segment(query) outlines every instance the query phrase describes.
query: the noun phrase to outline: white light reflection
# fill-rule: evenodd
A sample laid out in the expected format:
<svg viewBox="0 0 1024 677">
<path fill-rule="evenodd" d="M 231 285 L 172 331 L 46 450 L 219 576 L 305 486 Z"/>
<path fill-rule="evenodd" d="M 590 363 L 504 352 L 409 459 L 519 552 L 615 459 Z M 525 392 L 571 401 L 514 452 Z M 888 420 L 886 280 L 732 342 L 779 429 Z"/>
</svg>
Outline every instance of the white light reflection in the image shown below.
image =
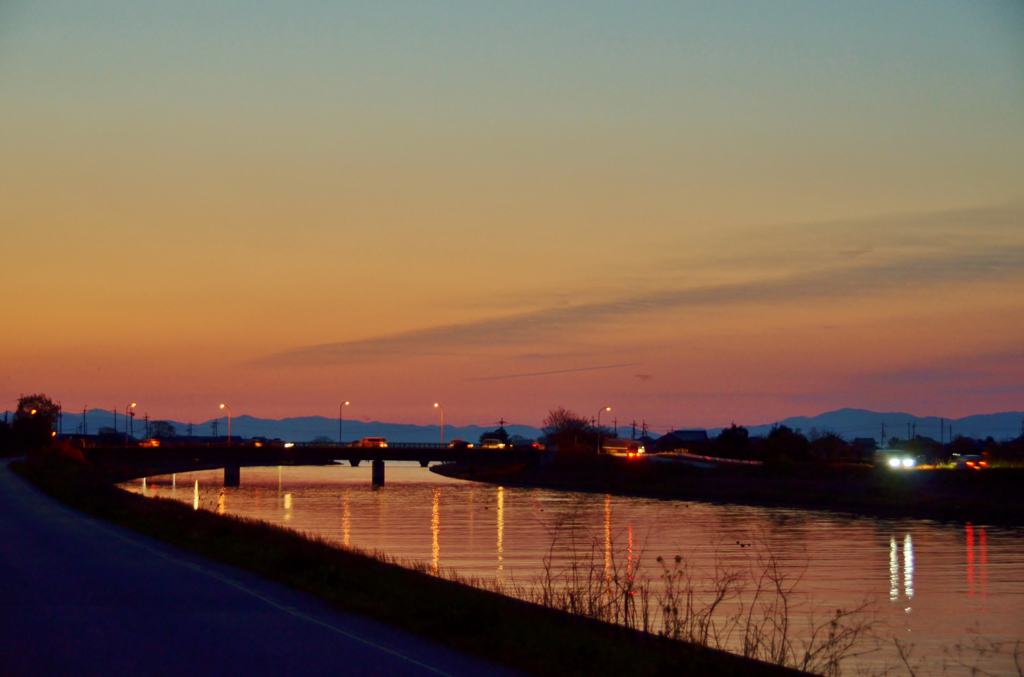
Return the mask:
<svg viewBox="0 0 1024 677">
<path fill-rule="evenodd" d="M 193 509 L 198 511 L 199 507 L 199 484 L 197 479 L 195 482 L 193 498 Z"/>
<path fill-rule="evenodd" d="M 909 601 L 914 595 L 914 585 L 913 581 L 914 569 L 914 558 L 912 538 L 909 532 L 905 537 L 903 546 L 904 548 L 904 569 L 903 573 L 904 593 Z"/>
<path fill-rule="evenodd" d="M 890 544 L 890 601 L 893 602 L 897 600 L 899 595 L 899 569 L 898 546 L 895 537 L 891 535 Z"/>
<path fill-rule="evenodd" d="M 914 585 L 914 556 L 912 536 L 908 533 L 904 537 L 902 545 L 903 550 L 902 567 L 902 576 L 903 594 L 907 601 L 912 600 L 915 594 Z M 890 575 L 890 602 L 896 602 L 900 596 L 900 544 L 894 535 L 890 537 L 889 571 Z M 911 606 L 904 609 L 908 614 L 911 610 Z"/>
<path fill-rule="evenodd" d="M 288 493 L 284 495 L 284 508 L 286 512 L 284 516 L 284 521 L 290 521 L 292 516 L 291 511 L 293 506 L 292 493 Z"/>
<path fill-rule="evenodd" d="M 147 482 L 147 478 L 143 477 L 145 478 L 142 478 L 142 495 L 144 496 L 148 496 Z"/>
</svg>

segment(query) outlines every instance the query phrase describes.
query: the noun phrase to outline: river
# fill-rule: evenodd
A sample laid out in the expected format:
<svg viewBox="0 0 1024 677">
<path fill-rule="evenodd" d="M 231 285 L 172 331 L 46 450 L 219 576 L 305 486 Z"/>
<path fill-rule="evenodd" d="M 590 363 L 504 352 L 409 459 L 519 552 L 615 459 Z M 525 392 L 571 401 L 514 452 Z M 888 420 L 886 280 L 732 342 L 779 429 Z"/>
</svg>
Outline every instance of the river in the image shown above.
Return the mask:
<svg viewBox="0 0 1024 677">
<path fill-rule="evenodd" d="M 387 463 L 387 487 L 371 488 L 369 466 L 243 468 L 240 487 L 223 488 L 223 470 L 144 478 L 121 486 L 146 495 L 174 498 L 200 509 L 257 518 L 424 566 L 431 572 L 471 577 L 487 587 L 530 588 L 575 564 L 576 572 L 649 586 L 652 622 L 657 630 L 663 620 L 654 599 L 664 592 L 664 573 L 688 565 L 694 588 L 707 594 L 711 582 L 732 576 L 736 585 L 721 608 L 719 631 L 722 644 L 735 650 L 739 634 L 724 635 L 727 618 L 751 602 L 766 561 L 774 561 L 787 589 L 793 633 L 806 640 L 811 614 L 820 622 L 837 609 L 849 610 L 867 603 L 868 616 L 875 621 L 878 651 L 844 662 L 844 674 L 854 674 L 856 664 L 876 673 L 891 665 L 897 674 L 908 674 L 895 649 L 894 638 L 910 651 L 909 662 L 919 674 L 971 674 L 955 662 L 957 645 L 964 647 L 959 662 L 978 665 L 992 674 L 1018 675 L 1012 656 L 1015 641 L 1024 636 L 1024 529 L 849 516 L 817 511 L 697 503 L 501 487 L 441 477 L 415 464 Z M 979 642 L 1000 644 L 998 653 L 988 656 L 970 647 Z"/>
</svg>

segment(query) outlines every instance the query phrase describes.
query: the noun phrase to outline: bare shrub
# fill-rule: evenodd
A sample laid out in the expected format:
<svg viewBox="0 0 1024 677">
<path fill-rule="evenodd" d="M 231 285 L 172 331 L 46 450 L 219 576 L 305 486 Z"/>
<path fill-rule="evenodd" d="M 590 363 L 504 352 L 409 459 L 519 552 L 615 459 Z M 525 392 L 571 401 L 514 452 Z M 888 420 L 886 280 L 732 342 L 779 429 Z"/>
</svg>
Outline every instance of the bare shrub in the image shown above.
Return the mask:
<svg viewBox="0 0 1024 677">
<path fill-rule="evenodd" d="M 756 557 L 748 569 L 726 564 L 717 551 L 712 571 L 697 571 L 690 561 L 680 555 L 675 557 L 675 565 L 670 569 L 661 556 L 664 586 L 658 597 L 663 635 L 720 649 L 733 650 L 750 658 L 832 677 L 840 674 L 843 660 L 877 649 L 874 632 L 877 622 L 873 605 L 866 601 L 851 610 L 838 609 L 823 616 L 815 607 L 809 612 L 803 632 L 795 632 L 792 626 L 793 605 L 805 601 L 795 590 L 807 565 L 795 576 L 788 575 L 786 565 L 763 540 L 755 544 Z"/>
</svg>

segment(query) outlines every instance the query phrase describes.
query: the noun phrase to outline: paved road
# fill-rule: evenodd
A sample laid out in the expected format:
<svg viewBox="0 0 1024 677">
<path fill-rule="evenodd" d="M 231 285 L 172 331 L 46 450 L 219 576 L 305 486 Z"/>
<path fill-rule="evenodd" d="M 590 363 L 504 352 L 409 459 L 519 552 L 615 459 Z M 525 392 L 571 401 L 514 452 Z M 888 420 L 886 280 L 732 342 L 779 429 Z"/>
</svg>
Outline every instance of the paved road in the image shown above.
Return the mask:
<svg viewBox="0 0 1024 677">
<path fill-rule="evenodd" d="M 229 675 L 289 677 L 312 675 L 463 675 L 512 676 L 509 670 L 363 618 L 338 612 L 316 599 L 235 568 L 205 560 L 143 536 L 82 515 L 50 499 L 0 464 L 0 675 L 132 675 Z"/>
</svg>

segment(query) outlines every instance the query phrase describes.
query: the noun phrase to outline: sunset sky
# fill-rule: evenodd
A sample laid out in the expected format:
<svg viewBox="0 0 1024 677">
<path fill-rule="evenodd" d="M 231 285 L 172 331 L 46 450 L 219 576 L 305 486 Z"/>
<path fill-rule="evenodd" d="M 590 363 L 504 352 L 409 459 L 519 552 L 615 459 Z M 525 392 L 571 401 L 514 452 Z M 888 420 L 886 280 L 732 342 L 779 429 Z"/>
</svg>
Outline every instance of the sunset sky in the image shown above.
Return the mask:
<svg viewBox="0 0 1024 677">
<path fill-rule="evenodd" d="M 0 409 L 12 409 L 20 393 L 45 392 L 71 409 L 138 406 L 155 418 L 198 421 L 216 417 L 220 401 L 253 416 L 335 415 L 342 399 L 352 419 L 437 423 L 436 400 L 454 425 L 507 420 L 534 425 L 559 404 L 590 416 L 607 404 L 619 421 L 645 420 L 659 432 L 671 427 L 760 423 L 847 406 L 945 416 L 1024 409 L 1024 3 L 1018 1 L 700 2 L 430 2 L 11 0 L 0 3 L 0 270 L 5 298 L 0 345 Z"/>
</svg>

